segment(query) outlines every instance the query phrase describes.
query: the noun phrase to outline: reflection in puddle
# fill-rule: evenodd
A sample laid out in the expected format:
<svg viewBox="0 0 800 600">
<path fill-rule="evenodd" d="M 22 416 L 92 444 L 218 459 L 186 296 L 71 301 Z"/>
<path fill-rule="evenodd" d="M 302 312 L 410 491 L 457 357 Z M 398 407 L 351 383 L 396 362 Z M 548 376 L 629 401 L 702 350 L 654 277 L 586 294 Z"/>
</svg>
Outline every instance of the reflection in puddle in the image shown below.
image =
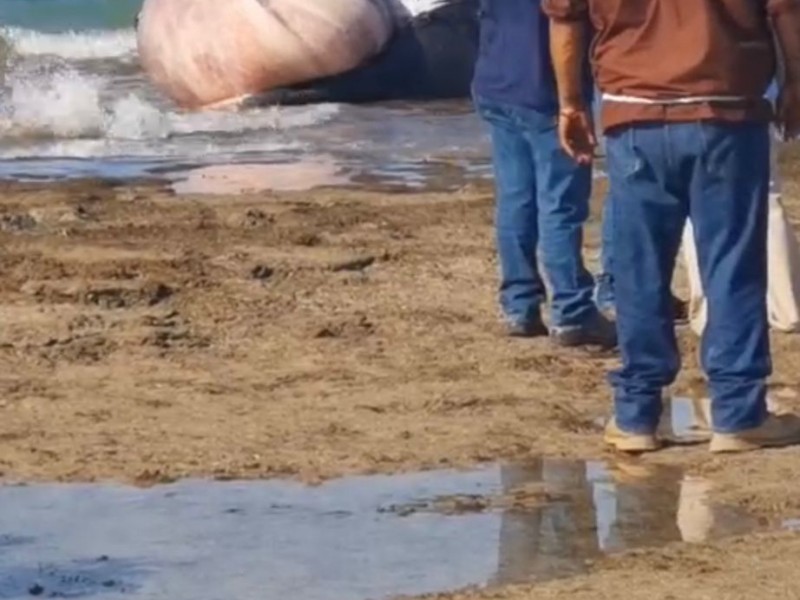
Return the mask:
<svg viewBox="0 0 800 600">
<path fill-rule="evenodd" d="M 493 585 L 561 577 L 582 571 L 587 561 L 603 553 L 680 541 L 702 541 L 756 528 L 756 522 L 737 511 L 708 504 L 709 483 L 670 469 L 653 470 L 636 463 L 605 464 L 541 459 L 526 465 L 499 466 L 468 472 L 441 471 L 408 475 L 347 478 L 312 488 L 289 482 L 220 482 L 189 481 L 148 489 L 98 485 L 56 485 L 0 488 L 0 541 L 0 598 L 24 598 L 33 590 L 44 596 L 111 598 L 123 593 L 135 598 L 211 600 L 220 598 L 330 600 L 374 599 L 449 590 L 470 585 Z"/>
<path fill-rule="evenodd" d="M 291 163 L 279 164 L 239 164 L 217 165 L 196 168 L 183 173 L 180 179 L 171 186 L 176 194 L 241 194 L 265 191 L 303 191 L 323 186 L 341 185 L 349 182 L 349 178 L 342 175 L 341 168 L 333 158 L 323 156 Z"/>
<path fill-rule="evenodd" d="M 531 467 L 503 467 L 502 476 L 505 488 L 513 488 L 537 476 L 553 490 L 570 490 L 570 502 L 555 502 L 530 512 L 509 511 L 502 516 L 499 567 L 494 582 L 503 583 L 541 580 L 578 573 L 583 570 L 585 562 L 602 554 L 644 547 L 658 546 L 678 541 L 699 542 L 751 531 L 758 523 L 740 510 L 709 504 L 710 483 L 704 480 L 684 477 L 678 469 L 662 468 L 654 470 L 635 463 L 623 463 L 607 466 L 600 463 L 577 463 L 565 461 L 544 461 Z"/>
<path fill-rule="evenodd" d="M 782 528 L 788 531 L 796 532 L 800 532 L 800 519 L 794 518 L 790 519 L 787 519 L 782 522 Z"/>
</svg>

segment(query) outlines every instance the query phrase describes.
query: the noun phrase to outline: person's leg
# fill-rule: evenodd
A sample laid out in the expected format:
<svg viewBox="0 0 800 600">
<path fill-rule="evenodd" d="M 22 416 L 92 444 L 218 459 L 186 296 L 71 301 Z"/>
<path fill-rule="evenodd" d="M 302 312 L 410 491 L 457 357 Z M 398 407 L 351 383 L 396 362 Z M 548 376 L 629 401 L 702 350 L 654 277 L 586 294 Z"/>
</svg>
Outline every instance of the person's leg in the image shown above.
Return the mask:
<svg viewBox="0 0 800 600">
<path fill-rule="evenodd" d="M 768 209 L 768 287 L 767 300 L 769 324 L 774 329 L 785 332 L 797 331 L 800 327 L 800 249 L 795 234 L 782 206 L 782 184 L 777 163 L 777 154 L 774 141 L 770 146 L 770 168 L 771 172 Z"/>
<path fill-rule="evenodd" d="M 698 124 L 695 142 L 702 146 L 692 176 L 691 214 L 702 282 L 708 304 L 707 322 L 702 341 L 702 362 L 710 381 L 714 430 L 727 433 L 758 427 L 766 417 L 765 399 L 766 379 L 771 372 L 766 303 L 767 285 L 767 202 L 769 177 L 767 125 Z"/>
<path fill-rule="evenodd" d="M 595 280 L 595 302 L 599 309 L 607 314 L 613 314 L 614 308 L 614 294 L 612 268 L 613 262 L 613 254 L 611 234 L 613 223 L 612 199 L 611 194 L 607 193 L 603 205 L 601 220 L 600 270 Z M 596 87 L 593 111 L 595 124 L 600 124 L 602 93 Z M 604 140 L 601 129 L 597 126 L 595 133 L 599 142 L 598 149 L 602 155 L 606 155 Z"/>
<path fill-rule="evenodd" d="M 779 197 L 770 195 L 768 225 L 768 288 L 767 301 L 769 325 L 775 330 L 785 332 L 796 332 L 800 327 L 800 248 L 794 231 L 786 216 Z"/>
<path fill-rule="evenodd" d="M 691 212 L 702 282 L 709 306 L 707 322 L 702 341 L 702 361 L 710 381 L 714 427 L 717 432 L 734 432 L 759 426 L 766 416 L 765 400 L 766 380 L 771 371 L 766 304 L 767 282 L 767 201 L 769 178 L 769 151 L 766 125 L 747 125 L 703 124 L 697 126 L 700 135 L 695 141 L 703 146 L 693 172 Z"/>
<path fill-rule="evenodd" d="M 689 293 L 688 314 L 690 325 L 696 335 L 701 336 L 705 327 L 707 316 L 707 305 L 700 274 L 696 247 L 694 239 L 694 232 L 691 222 L 687 220 L 682 239 L 682 250 L 684 265 L 687 272 L 689 283 Z"/>
<path fill-rule="evenodd" d="M 570 346 L 595 344 L 612 347 L 616 343 L 614 327 L 601 316 L 594 302 L 594 281 L 585 266 L 582 254 L 583 246 L 583 227 L 588 217 L 592 180 L 590 167 L 578 164 L 562 150 L 558 137 L 555 121 L 551 115 L 528 111 L 529 140 L 535 156 L 540 248 L 541 259 L 551 287 L 551 330 L 554 340 L 561 345 Z"/>
<path fill-rule="evenodd" d="M 795 331 L 800 325 L 800 252 L 794 232 L 785 215 L 781 200 L 781 180 L 776 158 L 775 143 L 770 143 L 770 172 L 768 214 L 768 284 L 767 301 L 769 326 L 780 331 Z M 689 315 L 692 329 L 698 336 L 702 335 L 706 323 L 707 313 L 707 304 L 700 277 L 697 254 L 691 224 L 687 222 L 687 229 L 684 234 L 683 245 L 684 262 L 688 273 L 690 288 Z M 774 132 L 769 139 L 774 142 Z"/>
<path fill-rule="evenodd" d="M 603 205 L 601 229 L 601 270 L 595 280 L 595 301 L 599 309 L 605 314 L 611 316 L 615 315 L 615 300 L 616 294 L 614 285 L 612 233 L 613 227 L 613 197 L 609 191 Z M 689 308 L 688 304 L 673 294 L 672 298 L 673 312 L 676 324 L 685 323 L 689 318 Z M 687 239 L 686 233 L 683 241 Z"/>
<path fill-rule="evenodd" d="M 609 192 L 605 198 L 602 212 L 601 233 L 601 270 L 596 279 L 595 300 L 599 310 L 611 312 L 615 309 L 615 297 L 613 281 L 613 252 L 612 241 L 613 219 L 613 198 Z"/>
<path fill-rule="evenodd" d="M 614 389 L 615 419 L 606 430 L 606 442 L 622 450 L 643 451 L 657 448 L 655 434 L 662 408 L 661 401 L 662 389 L 673 382 L 680 368 L 680 359 L 674 330 L 671 282 L 682 233 L 688 211 L 688 192 L 680 178 L 672 169 L 667 125 L 628 126 L 607 135 L 607 152 L 613 208 L 614 227 L 612 231 L 617 321 L 622 368 L 611 373 L 610 381 Z"/>
<path fill-rule="evenodd" d="M 525 124 L 513 109 L 479 100 L 476 104 L 479 114 L 490 125 L 496 194 L 496 238 L 501 270 L 500 303 L 512 335 L 530 336 L 548 334 L 541 321 L 540 306 L 546 297 L 545 288 L 537 269 L 536 252 L 538 238 L 535 167 L 530 145 L 524 133 Z"/>
<path fill-rule="evenodd" d="M 701 274 L 708 301 L 708 319 L 702 342 L 702 363 L 708 376 L 712 402 L 711 409 L 714 432 L 710 448 L 714 452 L 729 452 L 800 443 L 800 418 L 792 414 L 770 414 L 766 403 L 766 380 L 772 369 L 769 343 L 767 309 L 767 205 L 769 189 L 769 144 L 767 124 L 704 124 L 697 127 L 702 137 L 694 143 L 703 147 L 692 176 L 692 213 Z"/>
</svg>

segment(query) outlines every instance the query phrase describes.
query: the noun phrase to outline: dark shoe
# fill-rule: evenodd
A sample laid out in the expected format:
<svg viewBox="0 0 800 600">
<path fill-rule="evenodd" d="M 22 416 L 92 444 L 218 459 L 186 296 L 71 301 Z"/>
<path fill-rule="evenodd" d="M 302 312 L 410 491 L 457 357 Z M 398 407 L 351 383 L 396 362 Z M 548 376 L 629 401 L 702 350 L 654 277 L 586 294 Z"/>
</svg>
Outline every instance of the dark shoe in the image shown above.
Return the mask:
<svg viewBox="0 0 800 600">
<path fill-rule="evenodd" d="M 664 399 L 664 407 L 657 431 L 659 438 L 663 440 L 680 440 L 688 437 L 693 441 L 711 441 L 713 435 L 717 436 L 713 451 L 718 452 L 731 451 L 727 449 L 732 445 L 737 446 L 734 450 L 738 450 L 743 438 L 747 441 L 748 436 L 752 436 L 752 430 L 735 434 L 713 434 L 711 400 L 707 398 L 693 398 L 688 401 L 690 405 L 691 415 L 686 426 L 686 433 L 681 432 L 679 436 L 673 429 L 671 415 L 672 411 L 671 404 L 673 399 Z M 770 417 L 782 418 L 793 415 L 792 411 L 778 399 L 768 395 L 766 399 L 767 410 Z M 744 447 L 745 451 L 753 447 Z M 769 427 L 766 423 L 762 427 Z"/>
<path fill-rule="evenodd" d="M 673 294 L 672 299 L 673 318 L 676 325 L 686 325 L 689 321 L 689 304 L 685 301 L 674 295 Z M 601 302 L 599 298 L 596 301 L 598 308 L 605 317 L 610 320 L 614 320 L 616 317 L 615 303 L 611 300 L 607 299 Z"/>
<path fill-rule="evenodd" d="M 548 336 L 549 333 L 540 316 L 530 321 L 508 321 L 507 326 L 507 335 L 511 337 L 531 338 Z"/>
<path fill-rule="evenodd" d="M 558 329 L 554 329 L 551 333 L 551 337 L 556 344 L 562 347 L 595 346 L 599 346 L 607 350 L 616 347 L 617 343 L 616 324 L 598 312 L 591 319 L 581 326 Z"/>
<path fill-rule="evenodd" d="M 734 433 L 714 433 L 711 440 L 710 449 L 712 453 L 741 452 L 773 447 L 780 447 L 800 444 L 800 416 L 791 413 L 779 415 L 769 414 L 766 420 L 758 427 Z"/>
</svg>

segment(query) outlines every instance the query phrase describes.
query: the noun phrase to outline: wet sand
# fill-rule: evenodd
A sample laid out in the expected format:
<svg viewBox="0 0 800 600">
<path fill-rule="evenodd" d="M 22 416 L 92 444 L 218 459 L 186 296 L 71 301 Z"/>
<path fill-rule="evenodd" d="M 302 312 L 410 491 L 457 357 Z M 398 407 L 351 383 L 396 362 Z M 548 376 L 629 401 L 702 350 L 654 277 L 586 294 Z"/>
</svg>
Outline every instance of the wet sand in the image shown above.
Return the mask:
<svg viewBox="0 0 800 600">
<path fill-rule="evenodd" d="M 147 485 L 188 477 L 245 478 L 294 478 L 313 483 L 336 476 L 465 467 L 496 460 L 526 460 L 536 456 L 611 459 L 601 445 L 596 422 L 610 407 L 604 372 L 616 362 L 615 356 L 553 348 L 546 340 L 513 340 L 503 337 L 495 304 L 496 262 L 493 249 L 491 188 L 472 185 L 453 193 L 393 194 L 342 189 L 218 196 L 178 196 L 159 185 L 82 182 L 67 185 L 5 184 L 0 185 L 0 304 L 0 470 L 6 482 L 115 480 Z M 800 597 L 800 582 L 793 576 L 800 539 L 788 533 L 747 536 L 736 541 L 644 551 L 596 562 L 589 573 L 565 581 L 449 597 L 536 598 L 618 598 L 704 598 Z M 677 466 L 714 481 L 715 499 L 768 520 L 800 517 L 800 448 L 713 459 L 702 446 L 679 446 L 640 460 L 640 464 Z M 800 409 L 800 337 L 774 334 L 775 384 L 784 404 Z M 674 393 L 697 396 L 704 391 L 696 361 L 697 339 L 687 330 L 681 333 L 685 367 Z M 798 157 L 787 155 L 786 209 L 793 219 L 800 218 L 800 176 L 789 167 Z M 596 264 L 600 187 L 587 234 L 587 256 Z M 747 587 L 757 569 L 758 593 Z"/>
</svg>

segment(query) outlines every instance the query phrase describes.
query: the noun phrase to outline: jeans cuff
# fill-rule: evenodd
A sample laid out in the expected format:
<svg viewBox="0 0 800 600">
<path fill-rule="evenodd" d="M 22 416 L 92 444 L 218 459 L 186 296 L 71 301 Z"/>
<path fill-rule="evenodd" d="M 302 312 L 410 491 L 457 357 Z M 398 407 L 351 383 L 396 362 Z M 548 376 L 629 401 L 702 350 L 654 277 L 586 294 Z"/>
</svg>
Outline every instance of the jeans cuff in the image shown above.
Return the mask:
<svg viewBox="0 0 800 600">
<path fill-rule="evenodd" d="M 564 324 L 553 324 L 550 329 L 557 334 L 567 332 L 575 331 L 596 326 L 601 318 L 599 310 L 596 306 L 592 304 L 589 309 L 582 313 L 578 319 L 570 319 L 570 321 L 577 321 Z"/>
<path fill-rule="evenodd" d="M 726 434 L 730 434 L 734 435 L 741 432 L 757 428 L 764 424 L 769 416 L 769 412 L 765 409 L 763 413 L 757 419 L 753 419 L 749 422 L 739 423 L 732 427 L 724 427 L 713 426 L 713 430 L 715 433 Z M 713 408 L 712 410 L 712 422 L 713 420 Z"/>
</svg>

